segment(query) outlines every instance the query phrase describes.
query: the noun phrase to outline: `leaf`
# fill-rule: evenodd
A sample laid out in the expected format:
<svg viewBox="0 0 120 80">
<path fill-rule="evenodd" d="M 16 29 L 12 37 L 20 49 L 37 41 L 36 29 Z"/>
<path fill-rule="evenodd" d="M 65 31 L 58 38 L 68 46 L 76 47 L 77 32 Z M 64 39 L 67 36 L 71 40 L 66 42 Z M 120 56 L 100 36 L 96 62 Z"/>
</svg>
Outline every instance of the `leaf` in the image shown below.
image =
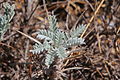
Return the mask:
<svg viewBox="0 0 120 80">
<path fill-rule="evenodd" d="M 67 41 L 66 42 L 64 45 L 64 47 L 69 48 L 67 47 L 75 46 L 83 44 L 85 44 L 84 39 L 80 38 L 71 38 Z"/>
<path fill-rule="evenodd" d="M 42 39 L 49 40 L 51 44 L 52 42 L 53 44 L 54 38 L 55 33 L 54 35 L 54 33 L 49 31 L 50 30 L 39 30 L 37 33 L 37 38 Z"/>
<path fill-rule="evenodd" d="M 45 64 L 48 66 L 49 69 L 49 67 L 52 63 L 54 61 L 56 50 L 51 50 L 51 52 L 50 50 L 48 54 L 46 54 Z"/>
<path fill-rule="evenodd" d="M 67 57 L 66 51 L 64 47 L 60 46 L 57 50 L 57 56 L 61 59 L 65 59 L 63 58 Z"/>
<path fill-rule="evenodd" d="M 45 40 L 43 44 L 45 50 L 48 50 L 52 48 L 52 46 L 48 43 L 49 42 Z"/>
<path fill-rule="evenodd" d="M 49 27 L 50 31 L 52 31 L 54 34 L 58 29 L 56 26 L 57 23 L 56 20 L 57 22 L 56 17 L 55 15 L 51 16 L 51 14 L 48 18 L 49 22 L 50 28 Z"/>
<path fill-rule="evenodd" d="M 3 36 L 9 27 L 11 25 L 9 23 L 12 19 L 15 13 L 14 10 L 15 6 L 14 5 L 10 5 L 10 4 L 6 2 L 7 3 L 3 3 L 3 6 L 5 10 L 4 15 L 0 15 L 0 38 L 2 41 L 3 37 Z"/>
<path fill-rule="evenodd" d="M 16 0 L 15 3 L 16 8 L 18 9 L 22 9 L 23 5 L 25 4 L 25 0 Z"/>
<path fill-rule="evenodd" d="M 84 31 L 85 27 L 85 25 L 80 25 L 75 29 L 71 30 L 70 34 L 71 38 L 73 38 L 77 37 Z"/>
<path fill-rule="evenodd" d="M 85 27 L 83 26 L 85 25 L 79 25 L 76 29 L 72 30 L 71 30 L 70 34 L 61 30 L 56 27 L 56 22 L 57 24 L 56 19 L 54 15 L 53 16 L 49 16 L 49 22 L 50 26 L 49 29 L 45 30 L 38 30 L 40 31 L 36 32 L 37 34 L 37 38 L 41 39 L 45 39 L 44 40 L 43 44 L 38 44 L 33 47 L 35 49 L 30 51 L 34 53 L 39 53 L 43 51 L 43 50 L 47 50 L 48 53 L 46 55 L 45 63 L 48 67 L 49 69 L 49 67 L 52 63 L 53 62 L 55 57 L 57 56 L 58 58 L 63 59 L 66 57 L 67 57 L 66 50 L 69 47 L 78 45 L 83 44 L 85 44 L 84 39 L 80 38 L 77 37 L 81 34 L 79 33 L 82 33 Z"/>
<path fill-rule="evenodd" d="M 49 50 L 49 49 L 53 47 L 51 46 L 50 45 L 46 40 L 45 40 L 43 44 L 38 44 L 36 43 L 33 47 L 34 50 L 30 50 L 30 52 L 32 52 L 34 54 L 39 54 L 45 50 Z"/>
<path fill-rule="evenodd" d="M 67 6 L 66 5 L 66 10 L 69 14 L 73 14 L 76 15 L 81 12 L 84 11 L 84 8 L 80 7 L 78 4 L 82 5 L 86 4 L 86 2 L 85 1 L 77 0 L 69 0 Z M 84 7 L 85 6 L 83 6 L 83 7 Z"/>
<path fill-rule="evenodd" d="M 30 52 L 32 52 L 34 54 L 39 54 L 44 50 L 44 46 L 41 44 L 37 44 L 37 43 L 33 46 L 33 50 L 30 50 Z"/>
<path fill-rule="evenodd" d="M 55 34 L 55 39 L 54 43 L 55 41 L 55 46 L 58 47 L 62 44 L 63 44 L 64 40 L 64 33 L 59 30 L 57 30 L 57 32 Z"/>
</svg>

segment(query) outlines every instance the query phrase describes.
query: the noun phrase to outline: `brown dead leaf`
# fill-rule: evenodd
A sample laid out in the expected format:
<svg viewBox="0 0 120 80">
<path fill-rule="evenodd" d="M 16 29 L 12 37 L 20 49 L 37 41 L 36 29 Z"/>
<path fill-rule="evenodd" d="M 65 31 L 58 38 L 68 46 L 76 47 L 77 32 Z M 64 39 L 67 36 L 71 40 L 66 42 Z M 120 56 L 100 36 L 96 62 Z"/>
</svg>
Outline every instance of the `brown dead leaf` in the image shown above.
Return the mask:
<svg viewBox="0 0 120 80">
<path fill-rule="evenodd" d="M 22 9 L 23 6 L 25 2 L 24 0 L 16 0 L 15 3 L 16 9 Z"/>
<path fill-rule="evenodd" d="M 85 1 L 75 0 L 70 0 L 68 3 L 67 8 L 66 6 L 66 10 L 69 14 L 73 14 L 76 15 L 81 12 L 85 10 L 79 7 L 81 6 L 76 5 L 78 4 L 82 4 L 83 5 L 87 3 Z"/>
</svg>

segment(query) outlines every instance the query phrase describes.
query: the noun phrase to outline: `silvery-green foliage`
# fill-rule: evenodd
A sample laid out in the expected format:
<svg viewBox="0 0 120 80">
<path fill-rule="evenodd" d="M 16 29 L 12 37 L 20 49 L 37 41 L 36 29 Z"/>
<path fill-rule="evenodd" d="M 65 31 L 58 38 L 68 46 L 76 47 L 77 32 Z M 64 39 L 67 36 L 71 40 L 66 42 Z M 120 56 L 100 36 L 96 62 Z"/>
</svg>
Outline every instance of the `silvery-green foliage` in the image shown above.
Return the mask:
<svg viewBox="0 0 120 80">
<path fill-rule="evenodd" d="M 56 49 L 57 51 L 56 52 L 57 54 L 55 55 L 59 56 L 60 59 L 64 59 L 67 55 L 66 53 L 65 55 L 66 49 L 66 48 L 62 46 L 60 46 Z"/>
<path fill-rule="evenodd" d="M 49 54 L 46 54 L 45 64 L 49 67 L 50 65 L 50 63 L 51 65 L 54 60 L 54 58 L 56 54 L 56 49 L 52 49 L 54 50 L 51 50 L 47 53 Z"/>
<path fill-rule="evenodd" d="M 71 30 L 71 32 L 69 33 L 63 31 L 57 28 L 59 27 L 56 26 L 57 22 L 57 21 L 54 15 L 52 17 L 51 14 L 48 18 L 49 22 L 49 29 L 47 30 L 38 30 L 38 32 L 36 32 L 37 36 L 37 38 L 45 40 L 44 41 L 42 45 L 42 43 L 40 44 L 36 44 L 32 47 L 35 49 L 31 50 L 30 51 L 35 54 L 37 53 L 41 53 L 44 49 L 45 50 L 49 53 L 46 54 L 45 64 L 49 67 L 50 65 L 54 60 L 55 56 L 56 56 L 61 59 L 65 59 L 63 58 L 67 57 L 68 54 L 66 54 L 66 49 L 69 47 L 78 45 L 86 43 L 84 41 L 84 39 L 77 37 L 81 34 L 79 33 L 82 33 L 85 27 L 84 25 L 80 25 L 75 29 Z"/>
<path fill-rule="evenodd" d="M 1 13 L 0 16 L 0 39 L 3 39 L 3 36 L 5 32 L 6 32 L 10 25 L 9 23 L 12 19 L 15 13 L 14 11 L 15 7 L 14 5 L 10 5 L 10 4 L 6 2 L 7 3 L 3 3 L 4 12 L 3 16 Z"/>
<path fill-rule="evenodd" d="M 52 48 L 52 46 L 50 46 L 50 44 L 45 40 L 43 44 L 42 43 L 40 44 L 36 43 L 33 47 L 34 50 L 30 50 L 30 52 L 32 52 L 34 54 L 39 53 L 45 50 L 48 50 Z"/>
<path fill-rule="evenodd" d="M 37 37 L 38 38 L 48 40 L 51 42 L 53 41 L 54 37 L 55 36 L 53 32 L 46 30 L 40 30 L 36 33 L 38 34 Z"/>
<path fill-rule="evenodd" d="M 70 33 L 72 39 L 73 38 L 78 37 L 83 31 L 85 28 L 84 26 L 86 25 L 81 24 L 83 25 L 78 25 L 78 27 L 73 29 L 72 29 Z"/>
<path fill-rule="evenodd" d="M 67 41 L 66 40 L 64 45 L 63 43 L 64 47 L 68 47 L 66 48 L 73 46 L 83 44 L 85 44 L 84 39 L 75 37 L 76 38 L 69 38 Z"/>
<path fill-rule="evenodd" d="M 48 17 L 50 28 L 49 28 L 51 32 L 55 33 L 56 31 L 57 33 L 58 28 L 56 26 L 57 22 L 55 14 L 54 16 L 49 15 L 51 16 L 48 16 Z"/>
</svg>

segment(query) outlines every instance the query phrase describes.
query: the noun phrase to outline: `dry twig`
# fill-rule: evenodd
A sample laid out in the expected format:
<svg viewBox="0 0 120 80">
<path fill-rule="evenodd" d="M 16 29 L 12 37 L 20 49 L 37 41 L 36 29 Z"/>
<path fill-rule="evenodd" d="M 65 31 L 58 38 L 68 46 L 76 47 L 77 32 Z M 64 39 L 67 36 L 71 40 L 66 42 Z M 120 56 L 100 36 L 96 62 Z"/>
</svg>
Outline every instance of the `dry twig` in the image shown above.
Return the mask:
<svg viewBox="0 0 120 80">
<path fill-rule="evenodd" d="M 97 13 L 100 8 L 105 0 L 102 0 L 98 7 L 97 8 L 94 14 L 91 18 L 84 31 L 81 36 L 81 38 L 82 38 L 90 25 Z"/>
</svg>

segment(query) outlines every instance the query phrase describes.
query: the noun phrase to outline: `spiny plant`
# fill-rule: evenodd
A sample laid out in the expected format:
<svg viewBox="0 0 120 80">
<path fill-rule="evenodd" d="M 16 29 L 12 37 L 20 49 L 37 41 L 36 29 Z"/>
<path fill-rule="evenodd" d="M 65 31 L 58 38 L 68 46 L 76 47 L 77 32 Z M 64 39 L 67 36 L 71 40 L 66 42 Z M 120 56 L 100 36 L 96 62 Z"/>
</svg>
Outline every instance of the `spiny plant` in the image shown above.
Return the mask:
<svg viewBox="0 0 120 80">
<path fill-rule="evenodd" d="M 32 47 L 35 49 L 29 51 L 32 52 L 34 54 L 38 54 L 44 51 L 45 49 L 48 53 L 46 55 L 45 64 L 49 67 L 52 62 L 53 62 L 55 57 L 57 56 L 58 58 L 63 59 L 68 56 L 67 51 L 66 49 L 72 46 L 81 45 L 81 44 L 85 44 L 84 39 L 82 38 L 77 37 L 82 33 L 85 28 L 85 26 L 83 25 L 76 26 L 78 27 L 76 29 L 72 29 L 69 33 L 65 32 L 58 28 L 56 24 L 57 24 L 56 16 L 54 15 L 49 15 L 48 19 L 49 21 L 49 29 L 45 30 L 47 29 L 41 29 L 36 32 L 37 36 L 36 37 L 40 39 L 44 40 L 44 42 L 39 44 L 37 43 Z"/>
<path fill-rule="evenodd" d="M 0 40 L 4 39 L 3 38 L 3 36 L 9 27 L 10 26 L 10 22 L 12 19 L 15 13 L 14 11 L 15 7 L 14 5 L 10 5 L 10 4 L 6 2 L 7 3 L 3 3 L 4 12 L 3 16 L 1 13 L 0 16 Z"/>
</svg>

